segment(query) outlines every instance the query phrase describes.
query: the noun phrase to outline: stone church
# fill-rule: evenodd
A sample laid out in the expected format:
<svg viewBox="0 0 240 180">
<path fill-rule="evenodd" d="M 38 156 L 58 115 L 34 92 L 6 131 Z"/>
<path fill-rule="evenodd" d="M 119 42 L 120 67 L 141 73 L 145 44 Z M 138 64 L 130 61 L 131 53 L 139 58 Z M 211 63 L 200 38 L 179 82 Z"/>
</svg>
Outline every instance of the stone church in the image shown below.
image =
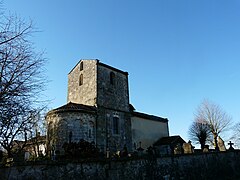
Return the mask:
<svg viewBox="0 0 240 180">
<path fill-rule="evenodd" d="M 146 114 L 135 111 L 134 107 L 129 102 L 128 73 L 100 62 L 99 60 L 80 60 L 76 66 L 72 69 L 68 75 L 68 83 L 67 104 L 52 110 L 47 113 L 46 117 L 48 129 L 47 135 L 48 145 L 61 153 L 64 153 L 62 145 L 66 142 L 78 142 L 83 139 L 89 142 L 94 142 L 97 147 L 103 152 L 107 151 L 114 152 L 122 150 L 125 145 L 129 151 L 133 151 L 140 147 L 145 149 L 161 138 L 162 137 L 169 137 L 168 123 L 168 119 Z"/>
</svg>

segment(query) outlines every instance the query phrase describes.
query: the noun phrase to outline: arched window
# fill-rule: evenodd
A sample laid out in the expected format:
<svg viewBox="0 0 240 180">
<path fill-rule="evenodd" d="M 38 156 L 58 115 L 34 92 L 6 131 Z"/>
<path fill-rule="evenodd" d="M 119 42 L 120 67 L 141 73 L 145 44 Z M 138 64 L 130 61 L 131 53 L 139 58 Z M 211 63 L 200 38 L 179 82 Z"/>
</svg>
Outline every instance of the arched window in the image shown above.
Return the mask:
<svg viewBox="0 0 240 180">
<path fill-rule="evenodd" d="M 84 70 L 83 69 L 83 62 L 80 62 L 80 71 Z"/>
<path fill-rule="evenodd" d="M 110 74 L 110 84 L 113 85 L 115 84 L 115 74 L 116 73 L 112 72 Z"/>
<path fill-rule="evenodd" d="M 115 116 L 113 118 L 113 124 L 112 122 L 113 128 L 113 134 L 119 134 L 119 117 Z"/>
<path fill-rule="evenodd" d="M 80 87 L 83 83 L 83 74 L 81 74 L 79 78 L 79 85 Z"/>
</svg>

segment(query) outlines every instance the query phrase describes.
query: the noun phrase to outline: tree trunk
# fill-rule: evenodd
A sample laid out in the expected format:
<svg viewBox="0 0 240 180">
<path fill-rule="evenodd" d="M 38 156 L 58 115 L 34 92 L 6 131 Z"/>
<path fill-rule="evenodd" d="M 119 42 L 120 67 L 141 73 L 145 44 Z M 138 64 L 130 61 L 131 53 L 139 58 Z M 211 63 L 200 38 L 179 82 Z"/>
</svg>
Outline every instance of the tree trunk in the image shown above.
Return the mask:
<svg viewBox="0 0 240 180">
<path fill-rule="evenodd" d="M 218 143 L 217 139 L 218 135 L 215 133 L 214 132 L 214 136 L 215 150 L 218 151 L 219 151 Z"/>
</svg>

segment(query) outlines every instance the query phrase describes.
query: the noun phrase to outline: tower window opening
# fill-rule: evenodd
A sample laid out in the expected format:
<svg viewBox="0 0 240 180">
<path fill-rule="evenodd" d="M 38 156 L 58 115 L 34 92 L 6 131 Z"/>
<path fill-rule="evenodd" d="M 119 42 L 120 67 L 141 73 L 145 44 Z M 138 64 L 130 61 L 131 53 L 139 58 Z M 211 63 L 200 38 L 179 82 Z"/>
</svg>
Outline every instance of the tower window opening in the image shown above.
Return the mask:
<svg viewBox="0 0 240 180">
<path fill-rule="evenodd" d="M 79 85 L 80 87 L 83 83 L 83 74 L 81 74 L 79 80 Z"/>
<path fill-rule="evenodd" d="M 80 62 L 80 71 L 84 70 L 83 69 L 83 62 Z"/>
<path fill-rule="evenodd" d="M 119 117 L 114 116 L 113 119 L 113 134 L 119 134 Z"/>
<path fill-rule="evenodd" d="M 116 73 L 112 72 L 110 74 L 110 84 L 113 85 L 115 84 L 115 74 Z"/>
</svg>

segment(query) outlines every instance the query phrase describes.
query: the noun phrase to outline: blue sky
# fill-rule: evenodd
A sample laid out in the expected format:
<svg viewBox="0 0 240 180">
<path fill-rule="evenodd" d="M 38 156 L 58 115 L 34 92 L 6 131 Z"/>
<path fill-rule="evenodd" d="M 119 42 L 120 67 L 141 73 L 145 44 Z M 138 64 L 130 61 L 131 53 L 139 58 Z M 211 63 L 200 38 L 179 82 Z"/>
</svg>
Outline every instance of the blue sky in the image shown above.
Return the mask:
<svg viewBox="0 0 240 180">
<path fill-rule="evenodd" d="M 104 63 L 129 72 L 130 94 L 130 101 L 138 111 L 169 118 L 170 135 L 180 135 L 188 141 L 187 131 L 194 118 L 194 113 L 197 107 L 205 98 L 220 105 L 232 117 L 234 122 L 240 122 L 239 100 L 240 92 L 240 12 L 240 1 L 234 0 L 229 1 L 223 0 L 203 0 L 199 1 L 191 0 L 133 0 L 129 1 L 125 0 L 57 0 L 43 0 L 39 1 L 25 0 L 5 0 L 3 4 L 6 10 L 15 13 L 24 19 L 32 19 L 37 28 L 41 31 L 32 37 L 37 50 L 45 50 L 48 61 L 46 68 L 50 82 L 46 92 L 47 97 L 52 100 L 51 108 L 55 108 L 66 103 L 67 87 L 67 74 L 80 59 L 99 59 Z"/>
</svg>

